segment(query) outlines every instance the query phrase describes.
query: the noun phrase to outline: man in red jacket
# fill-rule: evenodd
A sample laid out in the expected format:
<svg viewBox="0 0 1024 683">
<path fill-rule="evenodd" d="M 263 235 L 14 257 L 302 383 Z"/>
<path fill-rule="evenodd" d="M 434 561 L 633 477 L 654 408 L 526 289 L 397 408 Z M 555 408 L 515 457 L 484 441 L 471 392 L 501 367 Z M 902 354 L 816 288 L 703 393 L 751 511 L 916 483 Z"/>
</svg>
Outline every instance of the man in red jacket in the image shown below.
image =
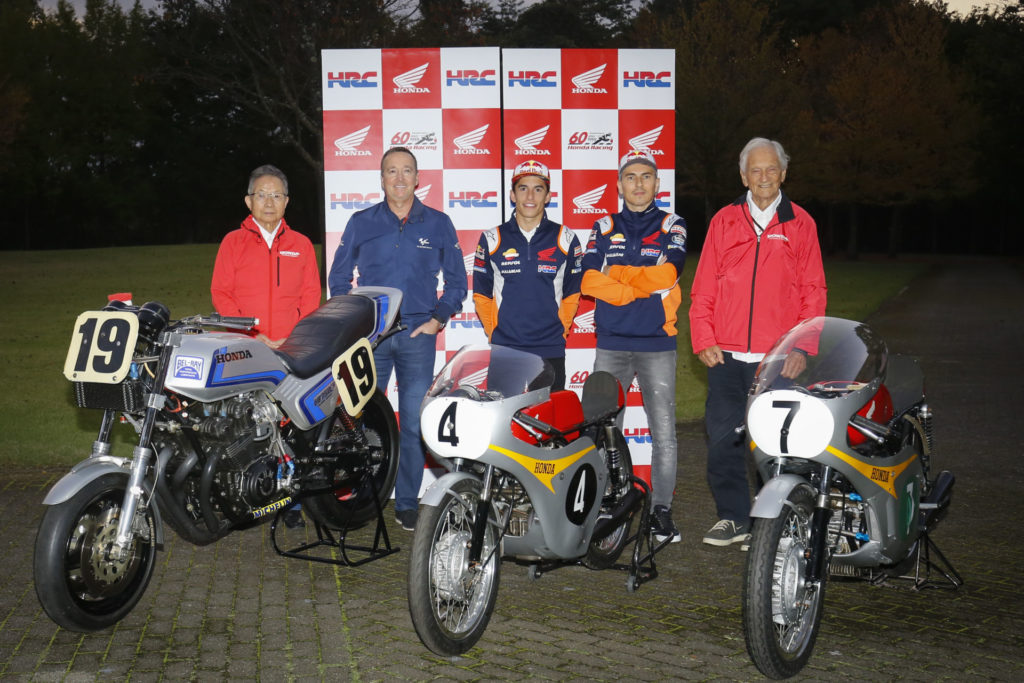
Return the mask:
<svg viewBox="0 0 1024 683">
<path fill-rule="evenodd" d="M 245 202 L 251 213 L 239 228 L 227 234 L 220 245 L 216 258 L 211 285 L 212 303 L 219 314 L 226 316 L 257 317 L 256 337 L 275 349 L 291 332 L 297 321 L 320 306 L 321 294 L 320 279 L 313 245 L 307 237 L 290 229 L 283 217 L 288 201 L 288 182 L 284 173 L 272 165 L 264 165 L 255 169 L 250 175 Z M 284 521 L 289 528 L 304 526 L 299 506 L 295 505 L 284 514 Z"/>
<path fill-rule="evenodd" d="M 321 294 L 320 279 L 313 245 L 307 237 L 289 228 L 283 217 L 288 201 L 288 182 L 283 172 L 271 165 L 264 165 L 255 169 L 250 176 L 245 202 L 251 213 L 239 228 L 227 234 L 221 244 L 216 258 L 211 286 L 213 305 L 221 315 L 256 317 L 259 321 L 256 330 L 260 339 L 275 348 L 288 336 L 297 321 L 320 306 Z"/>
<path fill-rule="evenodd" d="M 749 540 L 750 498 L 744 444 L 735 429 L 743 424 L 747 394 L 760 360 L 778 337 L 800 321 L 825 314 L 826 288 L 815 222 L 806 211 L 790 201 L 781 190 L 789 159 L 779 142 L 754 137 L 742 150 L 739 161 L 741 179 L 748 192 L 713 216 L 695 273 L 689 314 L 693 350 L 709 370 L 705 420 L 708 437 L 707 477 L 716 505 L 719 521 L 703 536 L 703 543 L 721 546 Z M 785 376 L 794 377 L 803 369 L 804 357 L 796 352 L 786 362 Z"/>
</svg>

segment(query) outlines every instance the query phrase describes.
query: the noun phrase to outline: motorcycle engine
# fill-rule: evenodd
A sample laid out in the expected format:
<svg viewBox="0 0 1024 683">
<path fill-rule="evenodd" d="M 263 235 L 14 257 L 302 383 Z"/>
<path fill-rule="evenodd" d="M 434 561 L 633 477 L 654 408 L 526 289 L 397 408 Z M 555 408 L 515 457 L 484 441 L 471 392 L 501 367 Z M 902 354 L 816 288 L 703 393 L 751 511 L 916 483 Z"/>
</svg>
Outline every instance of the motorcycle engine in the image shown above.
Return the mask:
<svg viewBox="0 0 1024 683">
<path fill-rule="evenodd" d="M 273 501 L 277 488 L 279 458 L 274 445 L 280 441 L 271 437 L 277 434 L 282 416 L 276 403 L 263 392 L 251 392 L 213 403 L 202 404 L 201 413 L 191 415 L 192 428 L 199 433 L 208 457 L 216 462 L 213 496 L 224 514 L 231 518 L 240 519 L 250 511 Z"/>
</svg>

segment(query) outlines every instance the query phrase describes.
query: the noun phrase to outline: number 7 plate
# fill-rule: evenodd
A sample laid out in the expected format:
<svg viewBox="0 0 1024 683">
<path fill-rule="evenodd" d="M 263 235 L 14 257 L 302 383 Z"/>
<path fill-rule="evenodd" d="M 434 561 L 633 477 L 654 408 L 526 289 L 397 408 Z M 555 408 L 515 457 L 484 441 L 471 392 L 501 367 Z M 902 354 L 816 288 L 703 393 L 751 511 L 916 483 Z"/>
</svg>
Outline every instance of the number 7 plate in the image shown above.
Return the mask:
<svg viewBox="0 0 1024 683">
<path fill-rule="evenodd" d="M 128 375 L 138 335 L 138 317 L 132 313 L 121 311 L 87 311 L 78 316 L 64 366 L 64 376 L 73 381 L 114 384 L 122 382 Z"/>
</svg>

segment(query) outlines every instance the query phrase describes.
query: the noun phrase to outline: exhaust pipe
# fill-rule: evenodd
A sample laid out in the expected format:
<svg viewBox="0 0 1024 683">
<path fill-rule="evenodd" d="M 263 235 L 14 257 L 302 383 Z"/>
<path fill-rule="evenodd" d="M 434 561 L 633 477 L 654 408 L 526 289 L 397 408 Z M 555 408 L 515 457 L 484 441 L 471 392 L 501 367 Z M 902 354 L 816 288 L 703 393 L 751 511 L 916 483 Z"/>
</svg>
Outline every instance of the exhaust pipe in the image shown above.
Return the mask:
<svg viewBox="0 0 1024 683">
<path fill-rule="evenodd" d="M 636 487 L 631 487 L 629 491 L 619 502 L 607 517 L 599 518 L 591 538 L 591 542 L 603 540 L 617 529 L 634 513 L 636 509 L 646 498 L 646 494 Z"/>
</svg>

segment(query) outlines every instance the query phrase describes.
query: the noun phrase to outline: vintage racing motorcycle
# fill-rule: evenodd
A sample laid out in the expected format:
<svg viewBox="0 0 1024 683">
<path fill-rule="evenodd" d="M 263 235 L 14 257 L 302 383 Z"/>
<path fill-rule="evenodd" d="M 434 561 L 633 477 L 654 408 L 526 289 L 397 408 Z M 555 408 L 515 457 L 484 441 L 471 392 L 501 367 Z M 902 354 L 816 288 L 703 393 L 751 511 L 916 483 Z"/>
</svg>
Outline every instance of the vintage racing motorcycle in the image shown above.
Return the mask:
<svg viewBox="0 0 1024 683">
<path fill-rule="evenodd" d="M 43 501 L 47 508 L 36 537 L 33 572 L 37 595 L 47 614 L 60 626 L 75 631 L 93 631 L 112 626 L 132 610 L 143 594 L 154 570 L 156 550 L 163 545 L 163 521 L 186 541 L 200 546 L 265 520 L 298 501 L 319 528 L 351 529 L 380 517 L 380 501 L 389 498 L 398 469 L 398 433 L 393 409 L 376 385 L 372 346 L 401 328 L 398 318 L 402 292 L 385 288 L 355 288 L 351 294 L 334 297 L 299 323 L 277 350 L 243 333 L 217 330 L 252 329 L 255 319 L 195 316 L 171 322 L 167 307 L 153 301 L 137 308 L 115 300 L 99 311 L 86 311 L 77 319 L 64 371 L 73 382 L 78 406 L 104 410 L 93 452 L 53 486 Z M 131 458 L 112 454 L 111 431 L 120 418 L 138 433 Z"/>
<path fill-rule="evenodd" d="M 436 377 L 421 407 L 421 432 L 430 451 L 448 470 L 422 496 L 413 543 L 408 582 L 409 610 L 420 640 L 437 655 L 454 656 L 469 650 L 484 633 L 496 601 L 502 556 L 529 566 L 529 576 L 535 579 L 548 569 L 577 562 L 594 569 L 614 567 L 628 571 L 627 589 L 656 576 L 647 517 L 647 484 L 633 476 L 629 449 L 614 420 L 625 404 L 622 390 L 614 376 L 600 371 L 589 375 L 580 398 L 572 391 L 550 391 L 552 368 L 537 356 L 493 344 L 462 348 Z M 628 566 L 615 563 L 629 542 L 634 544 L 633 560 Z M 642 532 L 630 537 L 631 520 L 638 515 Z"/>
<path fill-rule="evenodd" d="M 826 580 L 830 577 L 860 578 L 879 583 L 902 580 L 913 588 L 960 586 L 963 580 L 930 538 L 935 525 L 945 516 L 953 494 L 954 476 L 946 470 L 933 477 L 932 415 L 924 396 L 923 375 L 915 359 L 888 354 L 885 342 L 865 323 L 829 317 L 819 317 L 802 322 L 780 338 L 759 366 L 746 409 L 746 434 L 763 484 L 751 512 L 753 522 L 742 605 L 747 650 L 759 670 L 768 677 L 782 678 L 796 675 L 810 658 L 822 618 Z"/>
</svg>

